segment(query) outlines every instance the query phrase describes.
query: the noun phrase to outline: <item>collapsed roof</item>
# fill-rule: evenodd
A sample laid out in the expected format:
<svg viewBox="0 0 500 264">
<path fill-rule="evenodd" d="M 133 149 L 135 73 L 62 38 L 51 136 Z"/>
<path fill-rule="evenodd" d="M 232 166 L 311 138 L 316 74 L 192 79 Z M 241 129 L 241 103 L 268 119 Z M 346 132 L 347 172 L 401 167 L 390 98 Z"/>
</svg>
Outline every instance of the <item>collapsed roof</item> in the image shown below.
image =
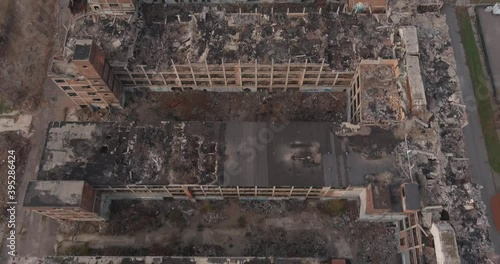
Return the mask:
<svg viewBox="0 0 500 264">
<path fill-rule="evenodd" d="M 136 126 L 132 124 L 102 123 L 55 122 L 50 124 L 37 180 L 84 180 L 95 186 L 121 186 L 129 184 L 167 185 L 172 184 L 192 184 L 238 186 L 326 186 L 343 187 L 363 184 L 365 173 L 359 173 L 347 176 L 346 162 L 350 163 L 342 149 L 341 142 L 335 135 L 336 127 L 330 123 L 312 123 L 294 122 L 285 124 L 256 122 L 165 122 L 157 126 Z M 351 154 L 348 159 L 356 159 L 355 155 Z"/>
<path fill-rule="evenodd" d="M 69 33 L 67 46 L 72 48 L 76 39 L 90 38 L 96 40 L 104 49 L 108 60 L 113 64 L 126 64 L 131 68 L 136 65 L 146 65 L 147 69 L 159 71 L 169 67 L 172 63 L 179 64 L 198 63 L 219 64 L 223 62 L 258 62 L 264 64 L 293 62 L 297 61 L 303 63 L 305 59 L 312 63 L 319 63 L 324 59 L 332 69 L 340 71 L 354 70 L 361 59 L 394 58 L 392 37 L 396 29 L 383 26 L 372 16 L 352 16 L 341 13 L 337 15 L 332 9 L 324 8 L 321 14 L 317 12 L 297 15 L 287 15 L 286 10 L 278 14 L 280 6 L 260 5 L 256 6 L 258 13 L 250 6 L 240 14 L 236 5 L 213 6 L 209 7 L 142 4 L 142 15 L 139 19 L 117 18 L 102 18 L 94 22 L 90 16 L 76 21 L 74 29 Z"/>
</svg>

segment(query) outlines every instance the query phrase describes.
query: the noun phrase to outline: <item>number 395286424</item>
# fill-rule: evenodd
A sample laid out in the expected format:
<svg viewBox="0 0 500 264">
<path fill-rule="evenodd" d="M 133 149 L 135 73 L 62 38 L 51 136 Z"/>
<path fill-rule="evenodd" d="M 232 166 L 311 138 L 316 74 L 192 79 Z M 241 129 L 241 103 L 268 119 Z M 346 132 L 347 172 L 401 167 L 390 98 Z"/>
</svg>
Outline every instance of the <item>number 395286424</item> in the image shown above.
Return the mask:
<svg viewBox="0 0 500 264">
<path fill-rule="evenodd" d="M 15 200 L 16 192 L 16 165 L 16 161 L 15 150 L 9 150 L 8 153 L 9 154 L 7 159 L 8 165 L 8 172 L 7 170 L 8 180 L 7 185 L 8 190 L 7 190 L 9 198 L 11 201 Z"/>
</svg>

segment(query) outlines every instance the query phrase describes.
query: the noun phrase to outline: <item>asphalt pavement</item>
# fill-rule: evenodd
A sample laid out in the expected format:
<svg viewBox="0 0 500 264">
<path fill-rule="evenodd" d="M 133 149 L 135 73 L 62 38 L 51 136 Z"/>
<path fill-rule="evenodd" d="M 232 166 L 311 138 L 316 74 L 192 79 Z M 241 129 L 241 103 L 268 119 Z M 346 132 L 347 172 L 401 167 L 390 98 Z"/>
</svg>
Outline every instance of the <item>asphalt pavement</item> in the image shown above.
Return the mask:
<svg viewBox="0 0 500 264">
<path fill-rule="evenodd" d="M 500 233 L 496 231 L 492 217 L 491 203 L 491 199 L 496 193 L 492 170 L 489 164 L 485 145 L 476 103 L 475 97 L 469 70 L 466 63 L 466 58 L 459 31 L 459 26 L 454 6 L 446 5 L 444 9 L 447 19 L 452 46 L 454 51 L 458 75 L 464 101 L 466 102 L 466 111 L 469 123 L 463 130 L 467 153 L 470 160 L 470 167 L 472 175 L 472 182 L 483 186 L 482 193 L 482 198 L 486 206 L 486 211 L 490 225 L 489 232 L 496 254 L 500 254 Z"/>
</svg>

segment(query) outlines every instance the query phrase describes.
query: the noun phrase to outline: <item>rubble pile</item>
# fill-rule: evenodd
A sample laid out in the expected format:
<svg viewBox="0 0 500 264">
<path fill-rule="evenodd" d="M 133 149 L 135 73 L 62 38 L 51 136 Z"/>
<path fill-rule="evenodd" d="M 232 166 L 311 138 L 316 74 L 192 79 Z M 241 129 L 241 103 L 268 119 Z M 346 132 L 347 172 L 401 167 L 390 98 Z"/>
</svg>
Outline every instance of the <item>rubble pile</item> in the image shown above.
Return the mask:
<svg viewBox="0 0 500 264">
<path fill-rule="evenodd" d="M 385 224 L 379 224 L 375 225 L 374 223 L 366 222 L 360 222 L 356 225 L 348 224 L 349 228 L 345 228 L 345 235 L 349 242 L 349 244 L 364 248 L 364 252 L 358 252 L 357 258 L 363 260 L 358 263 L 400 263 L 401 259 L 401 255 L 393 253 L 398 251 L 395 244 L 395 230 L 389 227 Z M 361 241 L 355 239 L 364 235 L 369 236 L 378 236 L 380 240 L 375 243 L 371 240 Z"/>
<path fill-rule="evenodd" d="M 395 147 L 401 142 L 401 138 L 396 137 L 393 130 L 395 126 L 382 127 L 374 126 L 370 127 L 368 135 L 353 135 L 348 137 L 348 143 L 351 148 L 354 152 L 363 154 L 364 157 L 369 160 L 373 160 L 382 159 L 388 156 L 394 155 L 391 153 Z"/>
<path fill-rule="evenodd" d="M 215 224 L 219 223 L 225 219 L 227 219 L 227 216 L 225 212 L 210 211 L 203 216 L 203 219 L 204 223 L 209 224 Z"/>
<path fill-rule="evenodd" d="M 434 154 L 428 157 L 428 162 L 423 166 L 415 160 L 418 170 L 414 171 L 421 186 L 426 186 L 422 197 L 424 205 L 443 205 L 444 209 L 449 215 L 449 220 L 455 230 L 460 255 L 464 263 L 486 263 L 490 260 L 491 246 L 488 236 L 488 222 L 485 215 L 485 207 L 480 196 L 480 186 L 469 183 L 470 177 L 463 138 L 463 132 L 461 128 L 466 122 L 463 106 L 460 105 L 461 92 L 454 66 L 455 62 L 448 32 L 448 27 L 444 16 L 439 14 L 419 14 L 415 17 L 418 30 L 418 36 L 421 53 L 420 58 L 422 74 L 429 104 L 429 110 L 434 116 L 429 120 L 431 129 L 438 135 L 438 141 L 429 136 L 429 140 L 409 138 L 410 144 L 416 148 L 427 151 Z"/>
<path fill-rule="evenodd" d="M 294 200 L 290 200 L 276 201 L 271 200 L 266 202 L 254 201 L 241 201 L 241 211 L 248 212 L 257 214 L 268 215 L 282 215 L 289 212 L 294 211 L 299 211 L 305 209 L 307 204 L 303 201 Z"/>
<path fill-rule="evenodd" d="M 362 122 L 371 123 L 377 123 L 396 122 L 404 119 L 403 104 L 400 98 L 398 86 L 394 70 L 392 65 L 366 64 L 362 64 L 360 67 L 360 81 L 362 104 L 361 112 L 362 114 L 361 118 Z"/>
<path fill-rule="evenodd" d="M 427 95 L 429 108 L 434 115 L 436 120 L 444 121 L 443 126 L 450 127 L 460 127 L 465 121 L 464 107 L 455 101 L 461 101 L 461 92 L 457 85 L 458 79 L 454 64 L 454 56 L 450 41 L 447 24 L 444 16 L 436 14 L 419 14 L 416 18 L 417 30 L 420 48 L 420 59 L 422 74 Z"/>
<path fill-rule="evenodd" d="M 103 222 L 87 222 L 65 221 L 59 226 L 59 233 L 65 235 L 91 234 L 108 235 L 133 235 L 139 232 L 148 231 L 153 232 L 166 225 L 172 228 L 180 228 L 191 223 L 190 218 L 196 211 L 203 211 L 204 208 L 202 203 L 195 203 L 188 201 L 178 200 L 168 203 L 164 203 L 160 201 L 119 200 L 112 200 L 110 207 L 110 216 L 109 221 Z M 214 209 L 205 214 L 213 214 L 218 211 Z M 212 208 L 216 208 L 218 202 L 214 202 Z"/>
<path fill-rule="evenodd" d="M 487 229 L 488 221 L 484 214 L 486 209 L 484 204 L 481 200 L 481 195 L 480 191 L 482 187 L 475 184 L 466 183 L 459 185 L 450 185 L 442 186 L 444 192 L 440 193 L 438 199 L 446 201 L 445 207 L 449 215 L 449 221 L 455 229 L 459 251 L 464 263 L 487 263 L 490 245 Z"/>
<path fill-rule="evenodd" d="M 280 63 L 297 62 L 321 63 L 323 58 L 332 69 L 340 71 L 354 71 L 361 59 L 393 58 L 392 43 L 391 39 L 395 32 L 394 28 L 383 26 L 387 19 L 383 16 L 360 16 L 354 17 L 348 14 L 331 12 L 326 9 L 321 13 L 313 12 L 298 16 L 288 16 L 284 13 L 275 12 L 271 13 L 271 8 L 260 8 L 258 13 L 238 14 L 239 10 L 231 5 L 204 7 L 200 10 L 199 6 L 180 7 L 152 4 L 142 4 L 140 18 L 99 18 L 92 16 L 84 17 L 74 22 L 74 26 L 68 34 L 67 51 L 72 49 L 77 39 L 92 38 L 103 48 L 110 63 L 127 65 L 130 69 L 138 65 L 145 65 L 146 70 L 162 71 L 174 64 L 200 63 L 221 64 L 223 58 L 225 63 L 250 62 L 257 61 L 262 64 Z M 70 58 L 71 50 L 65 55 Z"/>
<path fill-rule="evenodd" d="M 334 256 L 338 255 L 335 247 L 329 246 L 328 239 L 324 233 L 318 230 L 307 230 L 290 233 L 286 230 L 281 228 L 275 228 L 270 230 L 255 229 L 250 231 L 248 238 L 250 244 L 255 245 L 246 249 L 243 255 L 248 256 L 282 256 L 297 257 L 310 256 L 314 257 L 329 256 Z"/>
<path fill-rule="evenodd" d="M 357 201 L 345 202 L 341 212 L 337 215 L 326 214 L 319 209 L 324 202 L 318 201 L 240 201 L 234 200 L 193 202 L 178 200 L 146 201 L 116 200 L 111 203 L 110 219 L 106 222 L 92 223 L 64 222 L 60 227 L 58 235 L 58 253 L 62 255 L 82 255 L 81 251 L 70 250 L 72 246 L 81 246 L 81 241 L 90 237 L 97 241 L 108 241 L 103 244 L 99 242 L 87 244 L 86 254 L 112 255 L 119 253 L 129 256 L 147 255 L 184 256 L 238 256 L 307 257 L 348 258 L 354 263 L 398 263 L 401 259 L 398 253 L 394 229 L 384 223 L 357 222 L 359 211 Z M 143 242 L 137 243 L 138 238 Z"/>
<path fill-rule="evenodd" d="M 93 234 L 99 233 L 104 235 L 106 232 L 107 223 L 105 222 L 79 221 L 62 221 L 62 219 L 59 223 L 58 232 L 59 234 L 70 235 L 74 235 L 82 233 Z"/>
<path fill-rule="evenodd" d="M 45 180 L 85 180 L 95 186 L 99 186 L 135 184 L 214 184 L 217 178 L 219 151 L 219 144 L 224 137 L 220 123 L 205 124 L 201 122 L 163 122 L 159 125 L 137 126 L 133 123 L 96 123 L 80 124 L 66 123 L 60 128 L 57 123 L 53 123 L 48 136 L 48 147 L 44 151 L 42 159 L 44 165 L 39 174 L 38 179 Z"/>
<path fill-rule="evenodd" d="M 270 64 L 272 59 L 277 63 L 287 63 L 290 58 L 294 62 L 303 62 L 306 57 L 310 63 L 320 63 L 322 58 L 326 58 L 331 68 L 344 71 L 356 69 L 357 64 L 361 58 L 391 58 L 392 54 L 390 37 L 393 32 L 392 28 L 380 27 L 380 23 L 371 17 L 352 17 L 346 14 L 335 15 L 327 12 L 320 14 L 310 13 L 303 17 L 289 17 L 284 14 L 261 14 L 241 15 L 237 13 L 231 13 L 223 8 L 213 7 L 203 9 L 201 14 L 192 16 L 189 21 L 168 21 L 164 24 L 164 19 L 158 16 L 145 15 L 146 30 L 140 32 L 134 56 L 129 62 L 143 62 L 151 68 L 156 69 L 167 66 L 172 60 L 176 63 L 183 64 L 189 61 L 202 63 L 206 60 L 209 64 L 220 64 L 223 58 L 225 62 L 251 62 L 256 60 L 261 63 Z M 155 7 L 153 11 L 149 6 L 144 6 L 143 12 L 162 12 L 160 7 Z M 142 49 L 146 47 L 159 47 L 152 50 Z"/>
<path fill-rule="evenodd" d="M 428 112 L 408 120 L 400 125 L 400 131 L 394 130 L 397 135 L 407 139 L 394 142 L 393 146 L 381 143 L 394 151 L 387 151 L 394 154 L 396 158 L 398 174 L 405 177 L 404 181 L 414 180 L 419 183 L 423 206 L 443 205 L 444 218 L 439 212 L 434 212 L 433 221 L 449 220 L 455 230 L 461 258 L 464 263 L 490 263 L 492 259 L 492 248 L 488 236 L 488 223 L 485 213 L 485 206 L 481 199 L 480 192 L 481 186 L 470 183 L 471 179 L 468 160 L 464 142 L 462 128 L 467 122 L 460 88 L 458 84 L 458 77 L 455 68 L 455 61 L 445 17 L 438 13 L 425 13 L 409 16 L 410 9 L 405 9 L 402 5 L 397 8 L 401 13 L 395 12 L 391 13 L 389 22 L 396 26 L 408 26 L 408 21 L 417 26 L 418 37 L 420 52 L 420 66 L 428 103 Z M 355 142 L 356 136 L 348 138 L 351 142 Z M 352 148 L 358 152 L 367 152 L 360 149 Z M 361 136 L 365 143 L 369 145 L 368 141 Z M 405 1 L 398 1 L 394 4 L 400 3 Z M 429 259 L 435 258 L 429 255 Z M 428 224 L 423 226 L 429 228 Z"/>
<path fill-rule="evenodd" d="M 73 29 L 72 27 L 68 33 L 68 38 L 65 44 L 67 48 L 65 54 L 67 58 L 71 58 L 76 41 L 80 39 L 91 39 L 95 41 L 97 45 L 101 46 L 105 52 L 107 60 L 112 64 L 126 62 L 128 58 L 131 54 L 139 31 L 143 28 L 144 24 L 140 19 L 119 16 L 109 17 L 101 17 L 97 18 L 93 16 L 86 16 L 72 23 Z"/>
<path fill-rule="evenodd" d="M 219 133 L 220 125 L 207 123 L 188 126 L 184 123 L 179 123 L 175 125 L 171 131 L 173 137 L 171 147 L 171 154 L 172 158 L 168 161 L 169 173 L 168 171 L 169 182 L 176 184 L 184 184 L 190 182 L 201 184 L 215 184 L 217 180 L 217 175 L 218 167 L 217 163 L 219 148 L 219 142 L 216 140 Z M 213 129 L 206 129 L 209 125 Z"/>
</svg>

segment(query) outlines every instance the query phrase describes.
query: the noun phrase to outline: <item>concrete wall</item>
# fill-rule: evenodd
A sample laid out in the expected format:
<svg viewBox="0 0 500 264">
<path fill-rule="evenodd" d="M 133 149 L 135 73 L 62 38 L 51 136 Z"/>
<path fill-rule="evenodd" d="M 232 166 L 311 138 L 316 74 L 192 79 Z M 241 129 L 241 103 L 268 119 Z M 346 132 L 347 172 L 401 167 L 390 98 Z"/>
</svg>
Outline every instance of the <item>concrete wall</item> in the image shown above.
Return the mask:
<svg viewBox="0 0 500 264">
<path fill-rule="evenodd" d="M 455 232 L 452 226 L 447 222 L 441 222 L 437 223 L 433 223 L 431 229 L 431 233 L 434 238 L 434 243 L 437 262 L 439 264 L 447 264 L 449 263 L 460 264 L 461 261 L 458 252 L 458 248 L 455 236 Z"/>
</svg>

